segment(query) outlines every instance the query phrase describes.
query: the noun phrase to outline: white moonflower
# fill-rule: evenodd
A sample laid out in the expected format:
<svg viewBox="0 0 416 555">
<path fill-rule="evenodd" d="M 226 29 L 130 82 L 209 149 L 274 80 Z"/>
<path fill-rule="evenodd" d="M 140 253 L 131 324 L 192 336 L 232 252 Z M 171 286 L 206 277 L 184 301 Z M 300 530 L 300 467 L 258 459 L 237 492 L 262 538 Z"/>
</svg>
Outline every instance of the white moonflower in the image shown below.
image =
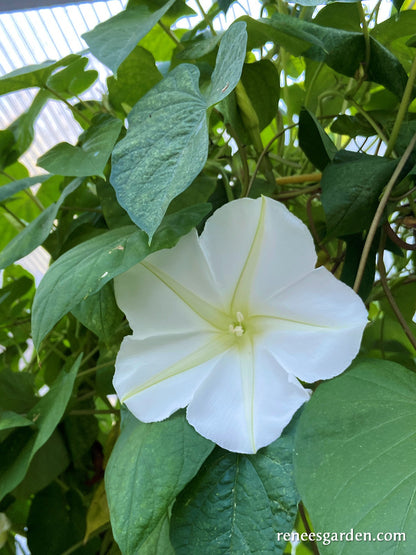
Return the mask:
<svg viewBox="0 0 416 555">
<path fill-rule="evenodd" d="M 253 453 L 277 439 L 296 411 L 310 396 L 297 379 L 310 383 L 337 375 L 346 369 L 358 351 L 367 316 L 365 306 L 355 293 L 323 267 L 315 269 L 316 257 L 313 241 L 307 227 L 279 202 L 263 197 L 256 200 L 240 199 L 223 206 L 208 220 L 200 238 L 194 230 L 181 239 L 175 247 L 156 252 L 115 280 L 116 299 L 129 321 L 134 334 L 124 338 L 116 363 L 114 385 L 119 398 L 139 420 L 149 422 L 163 420 L 180 408 L 187 406 L 187 420 L 202 435 L 230 451 Z"/>
</svg>

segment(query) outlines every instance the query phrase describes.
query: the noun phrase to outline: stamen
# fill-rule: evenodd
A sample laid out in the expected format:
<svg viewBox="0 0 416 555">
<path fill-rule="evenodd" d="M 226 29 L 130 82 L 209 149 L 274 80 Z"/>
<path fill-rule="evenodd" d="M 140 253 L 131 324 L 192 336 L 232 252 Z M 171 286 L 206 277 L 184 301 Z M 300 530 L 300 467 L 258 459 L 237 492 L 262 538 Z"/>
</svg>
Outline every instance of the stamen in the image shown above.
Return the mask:
<svg viewBox="0 0 416 555">
<path fill-rule="evenodd" d="M 242 313 L 238 311 L 236 313 L 236 321 L 230 324 L 229 327 L 229 331 L 234 334 L 238 337 L 241 337 L 246 331 L 246 329 L 244 323 L 244 318 Z"/>
</svg>

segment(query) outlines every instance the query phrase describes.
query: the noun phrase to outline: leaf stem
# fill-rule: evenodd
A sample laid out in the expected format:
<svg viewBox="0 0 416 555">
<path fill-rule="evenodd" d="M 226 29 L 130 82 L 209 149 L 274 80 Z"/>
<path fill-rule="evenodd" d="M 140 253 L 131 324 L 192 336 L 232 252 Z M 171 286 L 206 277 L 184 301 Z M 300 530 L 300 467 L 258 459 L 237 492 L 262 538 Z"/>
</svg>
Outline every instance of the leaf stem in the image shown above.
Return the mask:
<svg viewBox="0 0 416 555">
<path fill-rule="evenodd" d="M 161 28 L 170 38 L 175 44 L 183 50 L 185 48 L 184 46 L 176 36 L 171 29 L 159 20 L 158 23 Z"/>
<path fill-rule="evenodd" d="M 78 116 L 82 119 L 90 126 L 91 124 L 91 120 L 83 113 L 72 105 L 70 102 L 57 92 L 46 85 L 45 84 L 44 88 L 61 101 L 70 109 L 73 114 Z"/>
<path fill-rule="evenodd" d="M 392 190 L 404 167 L 411 154 L 416 143 L 416 132 L 412 138 L 390 179 L 385 189 L 367 235 L 353 288 L 355 292 L 358 292 L 361 283 L 371 246 L 378 226 Z"/>
<path fill-rule="evenodd" d="M 386 297 L 398 321 L 414 349 L 416 349 L 416 338 L 412 333 L 403 315 L 400 310 L 394 297 L 388 285 L 387 276 L 383 258 L 386 235 L 383 230 L 378 253 L 378 272 L 379 270 L 381 284 Z"/>
<path fill-rule="evenodd" d="M 21 227 L 21 228 L 25 228 L 26 226 L 26 224 L 15 214 L 4 204 L 2 202 L 0 205 Z"/>
<path fill-rule="evenodd" d="M 412 97 L 413 86 L 415 82 L 416 78 L 416 55 L 415 55 L 408 78 L 408 79 L 403 95 L 396 118 L 393 127 L 387 146 L 385 154 L 386 157 L 392 153 L 397 140 L 401 125 L 405 116 Z"/>
</svg>

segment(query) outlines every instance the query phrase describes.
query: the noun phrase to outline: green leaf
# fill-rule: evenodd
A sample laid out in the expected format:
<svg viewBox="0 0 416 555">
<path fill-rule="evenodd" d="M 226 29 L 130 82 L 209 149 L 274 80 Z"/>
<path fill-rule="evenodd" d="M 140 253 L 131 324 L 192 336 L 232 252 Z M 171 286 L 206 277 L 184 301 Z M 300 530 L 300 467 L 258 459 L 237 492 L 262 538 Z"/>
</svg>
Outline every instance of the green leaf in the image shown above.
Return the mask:
<svg viewBox="0 0 416 555">
<path fill-rule="evenodd" d="M 79 95 L 91 86 L 95 82 L 98 77 L 98 72 L 95 70 L 84 70 L 90 60 L 86 57 L 81 57 L 73 62 L 63 69 L 58 71 L 49 77 L 46 83 L 47 87 L 57 93 L 62 97 L 69 98 Z"/>
<path fill-rule="evenodd" d="M 393 3 L 398 12 L 399 12 L 404 2 L 404 0 L 393 0 Z"/>
<path fill-rule="evenodd" d="M 171 539 L 177 555 L 196 553 L 215 555 L 222 553 L 239 555 L 247 553 L 283 553 L 286 542 L 277 540 L 277 532 L 290 532 L 294 524 L 299 498 L 293 479 L 293 454 L 294 428 L 292 424 L 279 439 L 255 455 L 249 456 L 233 453 L 217 448 L 207 460 L 196 477 L 179 496 L 173 508 L 171 527 Z"/>
<path fill-rule="evenodd" d="M 152 532 L 147 537 L 137 553 L 137 555 L 175 555 L 175 552 L 170 541 L 169 524 L 169 516 L 168 512 L 159 522 Z"/>
<path fill-rule="evenodd" d="M 162 79 L 161 72 L 157 69 L 153 55 L 147 50 L 138 45 L 129 55 L 120 66 L 117 72 L 117 76 L 111 76 L 107 79 L 107 83 L 109 95 L 109 101 L 114 108 L 122 112 L 124 110 L 123 106 L 133 107 L 141 97 L 145 95 L 148 91 Z"/>
<path fill-rule="evenodd" d="M 13 132 L 9 129 L 0 130 L 0 169 L 3 169 L 14 162 L 17 158 L 16 153 L 14 150 L 15 140 Z"/>
<path fill-rule="evenodd" d="M 324 4 L 327 4 L 327 2 L 332 0 L 299 0 L 301 1 L 297 2 L 299 5 L 304 6 L 316 6 Z M 352 3 L 356 3 L 360 0 L 333 0 L 331 1 L 338 2 Z"/>
<path fill-rule="evenodd" d="M 280 93 L 279 74 L 274 64 L 269 60 L 260 60 L 260 61 L 248 64 L 244 64 L 241 79 L 245 90 L 258 117 L 260 130 L 263 130 L 272 120 L 276 115 Z"/>
<path fill-rule="evenodd" d="M 147 6 L 134 6 L 99 24 L 92 30 L 82 35 L 82 37 L 87 43 L 93 55 L 95 56 L 115 73 L 120 65 L 133 50 L 141 39 L 156 25 L 159 20 L 167 11 L 171 7 L 175 0 L 170 0 L 156 11 L 150 12 Z"/>
<path fill-rule="evenodd" d="M 72 314 L 86 327 L 95 333 L 101 339 L 107 342 L 114 338 L 116 330 L 120 325 L 123 319 L 124 315 L 118 307 L 115 300 L 113 287 L 111 283 L 108 283 L 96 293 L 88 297 L 71 310 Z"/>
<path fill-rule="evenodd" d="M 0 430 L 4 430 L 19 427 L 29 426 L 33 425 L 33 422 L 25 417 L 15 412 L 11 411 L 2 411 L 0 414 Z"/>
<path fill-rule="evenodd" d="M 317 25 L 313 23 L 282 14 L 275 13 L 268 22 L 285 35 L 308 41 L 313 45 L 302 55 L 318 62 L 324 62 L 330 67 L 341 74 L 354 77 L 361 64 L 365 59 L 366 51 L 363 33 L 346 31 L 339 29 Z M 382 85 L 401 98 L 407 82 L 407 74 L 403 67 L 394 55 L 370 35 L 370 60 L 367 70 L 368 79 Z M 297 51 L 291 50 L 289 44 L 288 48 L 295 56 Z"/>
<path fill-rule="evenodd" d="M 322 175 L 321 183 L 322 193 L 321 198 L 327 221 L 327 232 L 330 237 L 349 235 L 367 229 L 370 225 L 378 205 L 379 196 L 392 174 L 397 164 L 397 160 L 392 160 L 376 156 L 344 151 L 340 151 L 331 163 L 327 165 Z"/>
<path fill-rule="evenodd" d="M 180 211 L 166 217 L 155 236 L 153 244 L 149 248 L 146 234 L 133 225 L 114 229 L 82 243 L 68 251 L 52 264 L 39 285 L 34 300 L 32 310 L 32 334 L 35 347 L 39 349 L 40 343 L 58 321 L 78 304 L 101 289 L 112 278 L 126 271 L 153 251 L 174 246 L 181 236 L 197 225 L 210 209 L 210 205 L 204 204 Z"/>
<path fill-rule="evenodd" d="M 55 482 L 51 484 L 36 495 L 32 502 L 27 523 L 28 546 L 32 555 L 61 555 L 68 549 L 82 540 L 85 532 L 86 509 L 80 494 L 75 489 L 70 489 L 64 493 L 62 486 Z M 91 551 L 76 551 L 82 555 L 90 555 Z M 96 553 L 95 549 L 92 553 Z"/>
<path fill-rule="evenodd" d="M 106 164 L 119 135 L 123 124 L 122 121 L 107 114 L 100 114 L 93 118 L 92 124 L 79 138 L 80 146 L 74 146 L 64 142 L 55 146 L 37 160 L 37 165 L 56 175 L 80 177 L 95 175 L 102 176 Z"/>
<path fill-rule="evenodd" d="M 59 209 L 66 197 L 79 187 L 82 182 L 82 179 L 76 179 L 65 188 L 57 202 L 50 205 L 34 220 L 9 242 L 7 246 L 0 252 L 0 268 L 4 268 L 30 253 L 37 247 L 43 243 L 48 236 Z"/>
<path fill-rule="evenodd" d="M 44 106 L 50 97 L 50 93 L 44 90 L 40 90 L 35 97 L 30 107 L 11 124 L 9 128 L 13 133 L 15 141 L 13 149 L 13 158 L 9 159 L 9 163 L 13 162 L 28 149 L 32 142 L 34 137 L 34 124 Z"/>
<path fill-rule="evenodd" d="M 187 41 L 183 40 L 181 43 L 185 49 L 179 51 L 176 55 L 176 58 L 182 60 L 189 60 L 202 58 L 214 50 L 218 44 L 221 39 L 221 35 L 218 34 L 214 36 L 207 32 L 206 34 L 199 34 L 191 40 Z"/>
<path fill-rule="evenodd" d="M 369 541 L 364 544 L 343 540 L 326 546 L 319 544 L 319 551 L 324 554 L 355 554 L 361 551 L 369 555 L 388 551 L 394 553 L 413 553 L 416 548 L 416 542 L 414 534 L 416 508 L 414 493 L 414 469 L 416 465 L 416 452 L 414 448 L 414 438 L 416 426 L 416 379 L 415 374 L 396 364 L 387 361 L 372 359 L 355 363 L 351 370 L 341 376 L 320 385 L 305 408 L 299 422 L 295 446 L 295 472 L 296 482 L 315 529 L 319 531 L 350 531 L 372 533 L 374 538 L 379 531 L 406 532 L 406 542 L 391 541 L 383 547 L 379 542 Z"/>
<path fill-rule="evenodd" d="M 230 6 L 234 1 L 235 0 L 218 0 L 218 4 L 221 10 L 226 14 L 227 11 Z"/>
<path fill-rule="evenodd" d="M 17 90 L 35 87 L 44 87 L 48 78 L 56 68 L 64 67 L 70 64 L 74 61 L 79 58 L 79 55 L 71 54 L 57 62 L 53 61 L 47 61 L 40 64 L 25 66 L 0 77 L 0 96 Z"/>
<path fill-rule="evenodd" d="M 362 233 L 355 233 L 344 237 L 346 244 L 345 258 L 340 279 L 350 287 L 354 286 L 355 281 L 365 243 Z M 364 303 L 373 288 L 376 266 L 376 257 L 379 241 L 376 237 L 371 246 L 358 292 Z"/>
<path fill-rule="evenodd" d="M 247 26 L 248 42 L 247 46 L 248 50 L 261 47 L 270 41 L 285 48 L 296 56 L 299 56 L 309 49 L 312 44 L 322 45 L 322 42 L 311 35 L 306 33 L 299 33 L 295 36 L 282 32 L 274 26 L 272 20 L 263 18 L 258 20 L 246 16 L 242 16 L 237 20 L 245 22 Z"/>
<path fill-rule="evenodd" d="M 348 135 L 351 137 L 363 136 L 368 137 L 373 136 L 377 134 L 375 130 L 361 114 L 358 114 L 354 116 L 349 116 L 345 114 L 340 114 L 331 125 L 331 132 L 336 133 L 343 135 Z"/>
<path fill-rule="evenodd" d="M 36 402 L 34 395 L 34 375 L 27 372 L 14 372 L 8 368 L 0 371 L 0 410 L 4 411 L 23 412 L 28 411 Z"/>
<path fill-rule="evenodd" d="M 35 454 L 30 464 L 24 479 L 13 491 L 13 495 L 18 498 L 28 498 L 48 485 L 62 473 L 69 466 L 70 462 L 68 451 L 61 433 L 57 428 L 46 442 Z"/>
<path fill-rule="evenodd" d="M 232 24 L 222 37 L 216 61 L 216 65 L 211 77 L 211 82 L 208 90 L 205 96 L 209 107 L 223 100 L 229 93 L 233 91 L 240 79 L 246 52 L 247 39 L 246 24 L 241 21 Z"/>
<path fill-rule="evenodd" d="M 39 400 L 35 406 L 28 413 L 26 417 L 36 424 L 38 431 L 28 433 L 28 428 L 17 429 L 0 445 L 0 474 L 2 478 L 0 485 L 0 500 L 23 480 L 33 456 L 46 442 L 52 434 L 64 414 L 66 407 L 71 395 L 76 375 L 83 355 L 79 355 L 68 371 L 63 369 L 47 394 Z"/>
<path fill-rule="evenodd" d="M 168 508 L 182 489 L 195 475 L 206 458 L 214 448 L 214 444 L 200 436 L 187 422 L 183 413 L 177 413 L 163 422 L 144 424 L 127 413 L 120 436 L 114 448 L 107 466 L 105 476 L 106 488 L 114 537 L 123 553 L 138 553 L 141 546 L 145 543 L 146 539 L 165 518 Z"/>
<path fill-rule="evenodd" d="M 299 120 L 299 144 L 302 149 L 308 158 L 318 170 L 323 170 L 334 158 L 338 151 L 335 145 L 326 133 L 317 119 L 309 110 L 303 108 L 300 113 Z"/>
<path fill-rule="evenodd" d="M 110 180 L 115 189 L 119 203 L 127 212 L 132 220 L 152 238 L 163 217 L 171 200 L 188 187 L 202 169 L 207 159 L 208 147 L 208 134 L 206 118 L 207 105 L 200 93 L 198 86 L 199 72 L 196 67 L 188 64 L 182 64 L 173 70 L 135 105 L 128 117 L 129 125 L 126 137 L 117 144 L 112 154 L 112 171 Z"/>
<path fill-rule="evenodd" d="M 42 183 L 52 176 L 48 174 L 29 177 L 10 182 L 0 187 L 0 203 L 12 196 L 21 191 L 37 184 Z"/>
</svg>

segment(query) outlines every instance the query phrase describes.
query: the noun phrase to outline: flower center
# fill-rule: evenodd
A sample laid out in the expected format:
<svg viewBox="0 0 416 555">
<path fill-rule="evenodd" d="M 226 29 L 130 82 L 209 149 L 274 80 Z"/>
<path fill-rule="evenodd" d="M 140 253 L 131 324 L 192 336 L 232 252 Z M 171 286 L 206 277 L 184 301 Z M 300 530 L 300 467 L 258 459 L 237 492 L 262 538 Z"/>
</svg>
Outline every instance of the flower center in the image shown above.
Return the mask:
<svg viewBox="0 0 416 555">
<path fill-rule="evenodd" d="M 243 314 L 237 310 L 236 314 L 236 318 L 229 326 L 229 331 L 238 337 L 242 336 L 246 331 L 246 326 L 245 326 Z"/>
</svg>

